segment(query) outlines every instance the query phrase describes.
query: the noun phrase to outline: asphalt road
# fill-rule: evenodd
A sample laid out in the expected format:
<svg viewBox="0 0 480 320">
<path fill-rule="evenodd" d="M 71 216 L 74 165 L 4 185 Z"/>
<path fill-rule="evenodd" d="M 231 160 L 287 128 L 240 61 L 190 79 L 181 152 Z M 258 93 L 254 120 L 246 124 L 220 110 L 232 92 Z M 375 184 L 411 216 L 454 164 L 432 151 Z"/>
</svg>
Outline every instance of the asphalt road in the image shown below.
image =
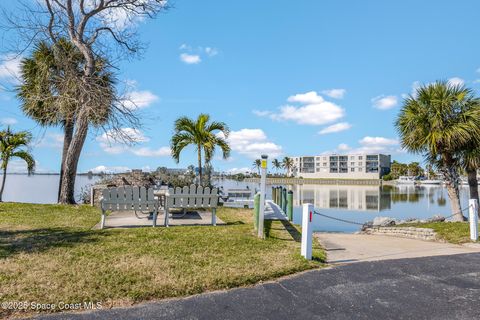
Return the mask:
<svg viewBox="0 0 480 320">
<path fill-rule="evenodd" d="M 450 319 L 480 319 L 480 253 L 358 263 L 307 272 L 276 282 L 265 283 L 252 287 L 199 295 L 186 298 L 147 303 L 132 307 L 71 314 L 58 314 L 38 317 L 38 319 L 232 319 Z"/>
</svg>

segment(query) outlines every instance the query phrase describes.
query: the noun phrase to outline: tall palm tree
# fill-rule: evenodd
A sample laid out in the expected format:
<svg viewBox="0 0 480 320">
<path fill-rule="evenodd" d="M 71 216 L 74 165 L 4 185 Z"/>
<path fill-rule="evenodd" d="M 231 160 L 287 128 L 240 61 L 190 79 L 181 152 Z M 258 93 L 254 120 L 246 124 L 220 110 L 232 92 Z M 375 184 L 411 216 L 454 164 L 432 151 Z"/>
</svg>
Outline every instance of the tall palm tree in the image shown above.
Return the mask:
<svg viewBox="0 0 480 320">
<path fill-rule="evenodd" d="M 196 120 L 185 117 L 178 118 L 175 122 L 174 127 L 174 134 L 171 140 L 171 148 L 172 156 L 178 164 L 180 159 L 180 155 L 184 148 L 190 145 L 195 146 L 197 153 L 199 173 L 199 183 L 202 184 L 202 149 L 204 155 L 206 164 L 210 162 L 214 155 L 217 145 L 222 150 L 223 158 L 226 159 L 230 156 L 230 147 L 227 141 L 228 136 L 230 131 L 227 125 L 223 122 L 210 121 L 210 116 L 207 114 L 200 114 Z"/>
<path fill-rule="evenodd" d="M 278 170 L 282 168 L 282 163 L 277 159 L 273 159 L 272 162 L 272 166 L 276 171 L 277 173 L 278 171 Z"/>
<path fill-rule="evenodd" d="M 410 152 L 423 155 L 427 161 L 435 166 L 443 173 L 451 203 L 451 207 L 454 220 L 459 221 L 463 220 L 459 196 L 459 185 L 458 162 L 456 155 L 457 150 L 466 146 L 471 140 L 480 138 L 480 110 L 477 99 L 473 95 L 472 91 L 463 86 L 453 85 L 447 82 L 435 82 L 437 83 L 422 86 L 417 89 L 416 95 L 406 98 L 395 124 L 397 130 L 400 136 L 402 147 Z"/>
<path fill-rule="evenodd" d="M 288 172 L 289 172 L 293 169 L 294 165 L 294 160 L 289 157 L 284 157 L 282 161 L 282 166 L 286 171 L 286 176 L 288 176 Z"/>
<path fill-rule="evenodd" d="M 252 164 L 252 168 L 257 170 L 258 175 L 260 175 L 261 161 L 261 159 L 257 159 L 255 160 L 254 160 Z"/>
<path fill-rule="evenodd" d="M 77 48 L 70 42 L 61 38 L 53 47 L 45 42 L 38 42 L 30 57 L 23 59 L 20 65 L 22 83 L 16 88 L 17 96 L 22 103 L 21 107 L 23 112 L 42 126 L 62 126 L 64 134 L 58 194 L 59 199 L 66 157 L 74 133 L 76 113 L 79 107 L 76 97 L 79 91 L 77 79 L 85 63 L 85 58 Z M 96 126 L 104 124 L 112 112 L 112 104 L 114 88 L 114 79 L 113 74 L 109 72 L 105 61 L 99 58 L 97 62 L 97 69 L 95 81 L 102 89 L 103 105 L 97 105 L 95 113 L 90 116 L 90 123 Z"/>
<path fill-rule="evenodd" d="M 35 162 L 33 157 L 31 153 L 21 147 L 28 147 L 28 146 L 32 139 L 32 137 L 30 133 L 26 131 L 22 131 L 15 133 L 11 131 L 9 127 L 5 130 L 0 131 L 0 158 L 2 161 L 1 166 L 2 172 L 3 170 L 2 185 L 0 191 L 0 203 L 2 200 L 3 193 L 5 186 L 8 164 L 11 158 L 19 158 L 25 161 L 27 165 L 27 170 L 29 174 L 33 173 L 35 166 Z"/>
</svg>

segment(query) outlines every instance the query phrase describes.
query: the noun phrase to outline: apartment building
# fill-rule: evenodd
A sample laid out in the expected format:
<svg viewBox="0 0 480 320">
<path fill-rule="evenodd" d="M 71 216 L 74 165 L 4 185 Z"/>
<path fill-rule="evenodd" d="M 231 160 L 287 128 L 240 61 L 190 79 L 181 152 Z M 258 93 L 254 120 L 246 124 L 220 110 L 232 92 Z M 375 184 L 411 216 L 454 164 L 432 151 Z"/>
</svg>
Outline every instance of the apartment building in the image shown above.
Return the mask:
<svg viewBox="0 0 480 320">
<path fill-rule="evenodd" d="M 294 160 L 294 165 L 289 174 L 296 177 L 311 178 L 355 179 L 379 179 L 384 175 L 390 173 L 391 156 L 382 154 L 347 154 L 343 155 L 335 154 L 308 156 L 294 157 L 290 157 Z"/>
</svg>

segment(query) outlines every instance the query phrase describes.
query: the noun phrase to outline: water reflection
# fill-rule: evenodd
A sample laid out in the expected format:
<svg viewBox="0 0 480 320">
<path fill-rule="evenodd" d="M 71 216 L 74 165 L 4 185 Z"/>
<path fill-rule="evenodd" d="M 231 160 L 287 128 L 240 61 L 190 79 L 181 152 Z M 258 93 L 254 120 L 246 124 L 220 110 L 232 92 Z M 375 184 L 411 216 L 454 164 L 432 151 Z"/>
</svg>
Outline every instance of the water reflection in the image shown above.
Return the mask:
<svg viewBox="0 0 480 320">
<path fill-rule="evenodd" d="M 444 208 L 447 204 L 447 197 L 445 189 L 440 186 L 418 186 L 410 185 L 388 186 L 369 186 L 321 185 L 295 185 L 290 188 L 294 193 L 294 206 L 300 206 L 305 203 L 313 203 L 316 208 L 323 209 L 337 209 L 359 211 L 382 211 L 392 209 L 392 205 L 399 203 L 408 203 L 413 204 L 425 201 L 429 204 Z"/>
<path fill-rule="evenodd" d="M 325 209 L 337 209 L 365 211 L 378 211 L 390 209 L 391 203 L 391 192 L 383 190 L 380 186 L 350 186 L 338 185 L 334 186 L 330 185 L 297 185 L 292 188 L 294 195 L 294 205 L 298 206 L 304 203 L 313 203 L 316 208 Z"/>
</svg>

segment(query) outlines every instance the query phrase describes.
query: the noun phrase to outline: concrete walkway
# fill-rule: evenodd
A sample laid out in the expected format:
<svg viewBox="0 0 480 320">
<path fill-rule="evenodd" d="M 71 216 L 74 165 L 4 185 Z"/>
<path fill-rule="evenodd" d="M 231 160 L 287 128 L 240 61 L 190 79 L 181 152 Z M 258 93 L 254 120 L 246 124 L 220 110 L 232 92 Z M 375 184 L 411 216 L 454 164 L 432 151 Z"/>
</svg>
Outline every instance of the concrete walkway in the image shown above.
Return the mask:
<svg viewBox="0 0 480 320">
<path fill-rule="evenodd" d="M 152 227 L 152 220 L 147 214 L 137 213 L 137 216 L 134 211 L 116 211 L 106 217 L 105 224 L 106 228 L 121 228 L 144 227 Z M 192 225 L 211 225 L 211 212 L 207 211 L 191 211 L 193 212 L 188 212 L 183 216 L 180 214 L 175 214 L 169 218 L 169 226 Z M 157 227 L 163 227 L 165 217 L 163 211 L 157 216 Z M 217 225 L 221 225 L 225 224 L 217 215 L 216 221 Z M 93 228 L 100 229 L 100 222 Z M 100 219 L 100 213 L 99 215 L 99 221 Z"/>
<path fill-rule="evenodd" d="M 480 244 L 458 245 L 446 243 L 434 242 L 388 236 L 334 233 L 316 233 L 315 235 L 326 250 L 327 254 L 327 261 L 332 264 L 340 264 L 364 261 L 375 261 L 393 259 L 413 258 L 467 253 L 480 252 Z"/>
<path fill-rule="evenodd" d="M 307 272 L 288 278 L 251 287 L 198 295 L 181 299 L 174 299 L 141 304 L 132 307 L 79 313 L 43 315 L 36 318 L 40 319 L 96 319 L 109 320 L 138 319 L 273 319 L 278 320 L 289 319 L 474 319 L 480 319 L 480 254 L 470 254 L 356 263 Z"/>
<path fill-rule="evenodd" d="M 266 200 L 266 203 L 264 215 L 266 220 L 287 220 L 287 218 L 280 207 L 271 200 Z"/>
</svg>

